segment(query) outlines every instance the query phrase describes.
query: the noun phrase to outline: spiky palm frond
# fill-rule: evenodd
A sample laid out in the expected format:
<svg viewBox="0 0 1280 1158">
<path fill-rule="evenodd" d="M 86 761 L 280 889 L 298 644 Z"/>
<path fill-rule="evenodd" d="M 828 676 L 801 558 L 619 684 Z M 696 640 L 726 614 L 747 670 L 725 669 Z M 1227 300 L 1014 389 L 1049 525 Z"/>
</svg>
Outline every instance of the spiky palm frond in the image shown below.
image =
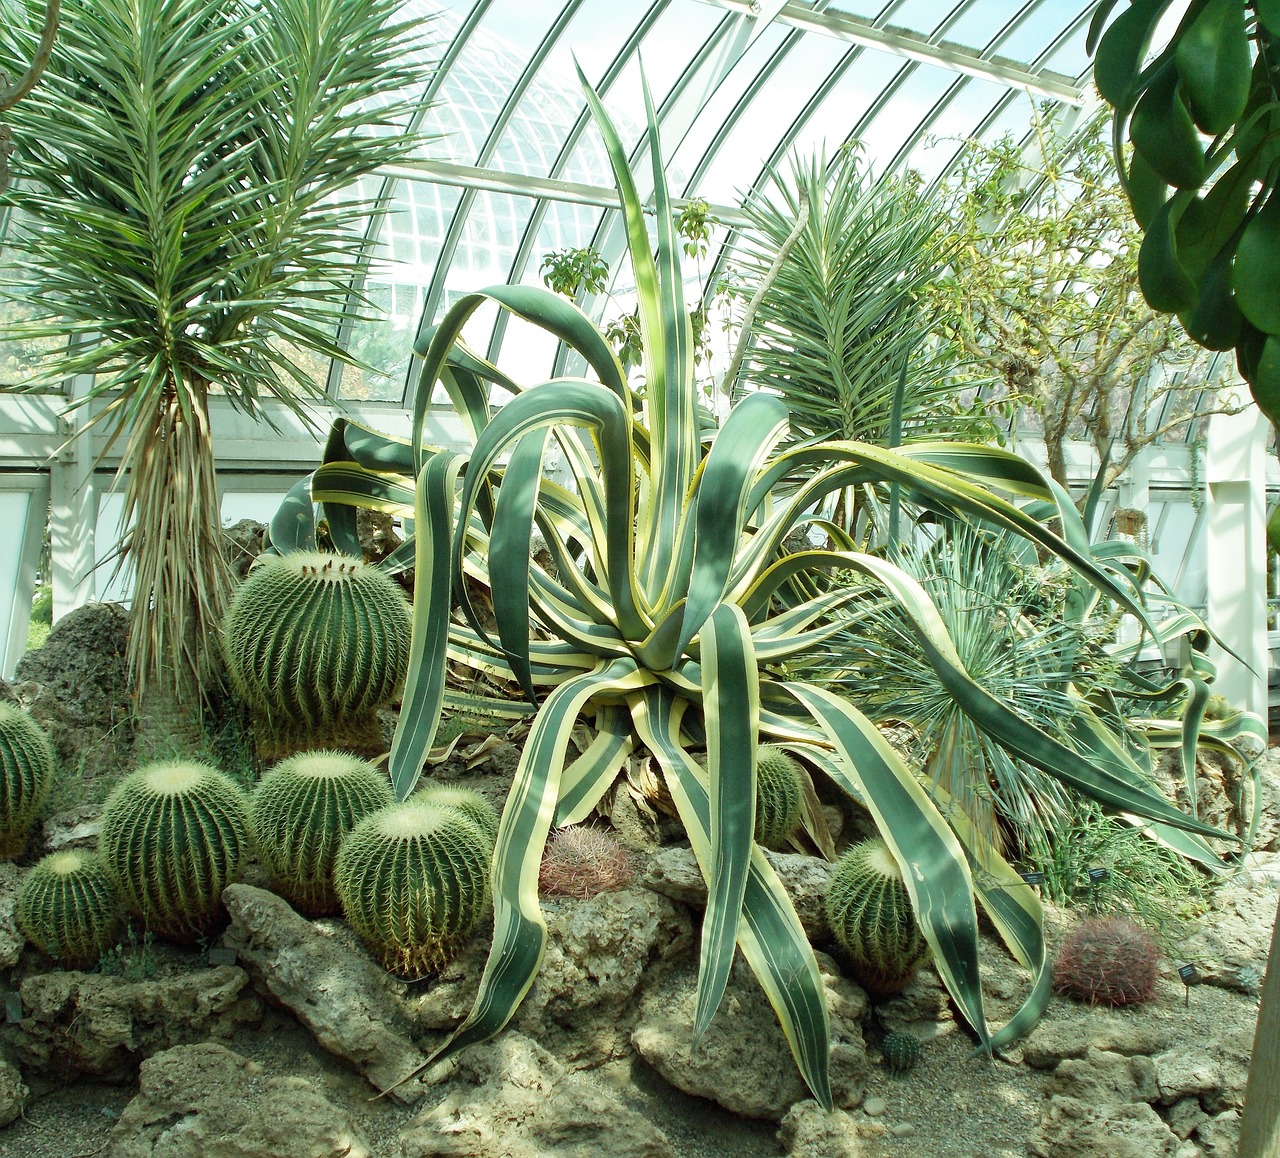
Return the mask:
<svg viewBox="0 0 1280 1158">
<path fill-rule="evenodd" d="M 64 7 L 61 32 L 43 82 L 12 113 L 17 184 L 7 198 L 23 210 L 27 226 L 17 238 L 28 274 L 22 298 L 34 312 L 16 336 L 72 339 L 44 363 L 40 382 L 46 386 L 78 374 L 96 375 L 92 387 L 79 400 L 119 454 L 128 532 L 122 546 L 136 573 L 130 667 L 139 689 L 163 669 L 177 691 L 190 693 L 209 669 L 212 636 L 231 585 L 220 550 L 220 523 L 209 433 L 209 396 L 216 393 L 251 415 L 270 397 L 303 414 L 303 397 L 320 389 L 298 363 L 304 352 L 344 358 L 335 339 L 367 204 L 354 195 L 358 178 L 404 155 L 415 139 L 403 130 L 410 111 L 397 95 L 422 71 L 414 27 L 396 19 L 396 0 L 227 0 L 75 0 Z M 23 59 L 31 47 L 9 28 L 0 33 L 0 59 Z"/>
</svg>

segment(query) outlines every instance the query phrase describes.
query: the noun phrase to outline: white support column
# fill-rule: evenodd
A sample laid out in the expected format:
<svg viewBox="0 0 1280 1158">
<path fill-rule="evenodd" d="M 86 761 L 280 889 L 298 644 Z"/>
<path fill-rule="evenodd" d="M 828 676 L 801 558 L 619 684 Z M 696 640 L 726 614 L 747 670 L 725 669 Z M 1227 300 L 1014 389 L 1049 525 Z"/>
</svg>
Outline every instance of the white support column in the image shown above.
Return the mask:
<svg viewBox="0 0 1280 1158">
<path fill-rule="evenodd" d="M 1267 674 L 1269 659 L 1266 619 L 1265 444 L 1269 423 L 1253 406 L 1236 415 L 1215 415 L 1209 418 L 1205 459 L 1205 475 L 1208 493 L 1207 544 L 1207 623 L 1224 643 L 1241 658 L 1237 660 L 1215 642 L 1208 653 L 1219 673 L 1214 688 L 1234 705 L 1267 717 L 1268 703 Z"/>
</svg>

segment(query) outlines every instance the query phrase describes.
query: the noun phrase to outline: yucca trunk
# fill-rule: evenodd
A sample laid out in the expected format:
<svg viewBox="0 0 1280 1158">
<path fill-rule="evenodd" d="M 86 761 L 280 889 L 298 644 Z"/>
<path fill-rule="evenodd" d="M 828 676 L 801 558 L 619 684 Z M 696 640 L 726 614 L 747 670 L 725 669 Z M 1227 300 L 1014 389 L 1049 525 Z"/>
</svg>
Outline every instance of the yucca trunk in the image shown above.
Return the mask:
<svg viewBox="0 0 1280 1158">
<path fill-rule="evenodd" d="M 232 590 L 232 575 L 223 551 L 219 500 L 208 413 L 208 384 L 199 379 L 165 390 L 153 424 L 137 423 L 130 439 L 144 445 L 125 450 L 125 460 L 138 464 L 128 477 L 125 494 L 125 522 L 130 528 L 123 541 L 123 559 L 132 564 L 134 579 L 128 664 L 136 700 L 152 705 L 172 697 L 175 707 L 189 714 L 206 698 L 219 672 L 218 629 Z"/>
</svg>

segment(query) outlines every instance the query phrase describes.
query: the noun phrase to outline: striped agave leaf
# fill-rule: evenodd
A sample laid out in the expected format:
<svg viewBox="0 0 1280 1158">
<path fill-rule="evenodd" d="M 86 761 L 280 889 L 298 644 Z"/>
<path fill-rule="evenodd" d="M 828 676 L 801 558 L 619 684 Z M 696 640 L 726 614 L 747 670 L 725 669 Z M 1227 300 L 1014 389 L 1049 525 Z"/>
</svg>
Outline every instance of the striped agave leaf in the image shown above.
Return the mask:
<svg viewBox="0 0 1280 1158">
<path fill-rule="evenodd" d="M 698 409 L 690 328 L 654 110 L 646 91 L 656 210 L 656 255 L 621 140 L 585 80 L 588 100 L 614 167 L 637 292 L 645 354 L 644 391 L 633 392 L 599 329 L 576 306 L 537 286 L 496 287 L 462 296 L 421 340 L 413 438 L 405 445 L 348 423 L 336 436 L 312 485 L 326 505 L 404 507 L 412 486 L 416 578 L 412 664 L 389 765 L 400 798 L 414 791 L 447 701 L 446 664 L 459 663 L 515 681 L 537 708 L 504 812 L 492 865 L 496 936 L 471 1014 L 436 1059 L 504 1027 L 536 977 L 547 936 L 537 897 L 538 862 L 550 826 L 582 820 L 607 793 L 637 743 L 648 748 L 670 792 L 709 890 L 702 932 L 695 1029 L 701 1033 L 716 1015 L 736 949 L 740 948 L 775 1010 L 802 1077 L 823 1106 L 831 1106 L 827 1015 L 817 963 L 792 905 L 754 840 L 755 750 L 762 735 L 797 750 L 870 809 L 903 871 L 945 983 L 985 1048 L 997 1048 L 1033 1025 L 1044 1000 L 1044 953 L 1038 904 L 979 836 L 935 803 L 866 717 L 836 693 L 788 678 L 787 664 L 830 639 L 843 615 L 867 598 L 902 602 L 940 675 L 981 724 L 1012 735 L 1030 759 L 1093 795 L 1174 829 L 1207 830 L 1152 791 L 1124 763 L 1092 761 L 1037 729 L 970 680 L 923 592 L 897 569 L 866 553 L 822 512 L 824 502 L 843 488 L 892 486 L 937 511 L 1006 529 L 1070 563 L 1081 582 L 1143 617 L 1133 586 L 1013 499 L 1032 499 L 1056 511 L 1056 497 L 1038 473 L 1008 453 L 978 447 L 922 446 L 899 452 L 852 442 L 786 445 L 786 407 L 767 393 L 747 395 L 708 439 Z M 589 373 L 522 386 L 464 348 L 458 337 L 471 313 L 488 302 L 549 332 L 584 360 Z M 1039 980 L 1012 1023 L 993 1033 L 986 1025 L 980 985 L 975 896 Z M 426 438 L 427 403 L 438 384 L 445 389 L 474 441 L 467 455 L 430 446 Z M 595 720 L 597 739 L 566 765 L 572 726 L 582 716 Z M 795 529 L 820 530 L 833 547 L 790 554 L 784 544 Z M 860 569 L 878 585 L 871 595 L 832 583 L 832 570 Z M 554 445 L 569 468 L 570 486 L 543 478 L 543 460 Z M 546 539 L 555 574 L 529 559 L 534 529 Z M 495 614 L 487 623 L 468 592 L 486 588 Z M 512 399 L 496 411 L 488 405 L 489 384 L 500 384 Z M 302 517 L 296 495 L 281 534 Z M 706 746 L 705 768 L 690 752 Z"/>
</svg>

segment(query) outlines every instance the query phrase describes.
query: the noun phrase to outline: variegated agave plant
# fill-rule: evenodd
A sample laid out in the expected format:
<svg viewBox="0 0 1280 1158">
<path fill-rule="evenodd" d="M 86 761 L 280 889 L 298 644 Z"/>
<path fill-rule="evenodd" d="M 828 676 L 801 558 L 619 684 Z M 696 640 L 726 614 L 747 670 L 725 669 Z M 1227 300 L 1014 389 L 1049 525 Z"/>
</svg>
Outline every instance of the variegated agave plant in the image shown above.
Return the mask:
<svg viewBox="0 0 1280 1158">
<path fill-rule="evenodd" d="M 740 947 L 773 1006 L 810 1090 L 829 1107 L 827 1015 L 818 968 L 794 908 L 753 837 L 757 743 L 767 740 L 806 754 L 867 807 L 899 862 L 944 983 L 987 1051 L 1017 1038 L 1035 1024 L 1051 987 L 1037 897 L 955 809 L 945 816 L 871 723 L 843 697 L 787 677 L 787 661 L 830 640 L 851 590 L 827 582 L 832 569 L 858 568 L 903 604 L 940 674 L 980 719 L 1054 775 L 1115 808 L 1209 834 L 1122 766 L 1094 767 L 970 681 L 922 588 L 899 568 L 853 549 L 786 552 L 787 535 L 816 520 L 824 498 L 854 484 L 896 483 L 929 506 L 1018 532 L 1069 561 L 1081 575 L 1139 614 L 1134 600 L 1089 558 L 989 488 L 1052 501 L 1040 475 L 1012 455 L 983 448 L 935 445 L 894 452 L 848 441 L 783 447 L 789 415 L 776 396 L 750 393 L 715 430 L 697 406 L 691 329 L 652 104 L 646 92 L 656 209 L 657 259 L 621 141 L 584 78 L 588 100 L 610 154 L 625 219 L 644 342 L 644 391 L 634 394 L 600 330 L 572 303 L 538 286 L 503 286 L 462 296 L 423 344 L 411 445 L 339 421 L 320 468 L 288 501 L 271 528 L 277 550 L 308 539 L 311 502 L 322 502 L 337 546 L 354 536 L 354 505 L 397 511 L 415 519 L 416 598 L 411 669 L 389 768 L 401 799 L 414 789 L 442 712 L 447 661 L 503 674 L 519 683 L 537 708 L 499 827 L 493 863 L 494 940 L 472 1012 L 438 1056 L 492 1036 L 506 1024 L 535 980 L 547 937 L 537 893 L 539 862 L 550 828 L 583 820 L 610 788 L 635 744 L 647 747 L 665 779 L 710 890 L 702 937 L 695 1029 L 705 1031 L 720 1004 L 736 947 Z M 471 313 L 489 301 L 547 330 L 583 358 L 591 374 L 521 386 L 463 348 L 458 336 Z M 988 1028 L 980 988 L 975 895 L 1036 981 L 1022 1010 L 997 1033 Z M 423 437 L 428 402 L 441 383 L 475 439 L 469 455 L 429 447 Z M 582 715 L 595 718 L 596 739 L 565 767 L 572 727 Z M 545 478 L 544 457 L 553 440 L 573 475 L 567 488 Z M 468 593 L 487 588 L 497 629 L 486 629 Z M 535 527 L 554 559 L 554 575 L 530 560 Z M 490 382 L 513 395 L 496 413 L 488 405 Z M 467 622 L 450 619 L 455 596 Z M 706 746 L 705 767 L 689 753 Z"/>
</svg>

